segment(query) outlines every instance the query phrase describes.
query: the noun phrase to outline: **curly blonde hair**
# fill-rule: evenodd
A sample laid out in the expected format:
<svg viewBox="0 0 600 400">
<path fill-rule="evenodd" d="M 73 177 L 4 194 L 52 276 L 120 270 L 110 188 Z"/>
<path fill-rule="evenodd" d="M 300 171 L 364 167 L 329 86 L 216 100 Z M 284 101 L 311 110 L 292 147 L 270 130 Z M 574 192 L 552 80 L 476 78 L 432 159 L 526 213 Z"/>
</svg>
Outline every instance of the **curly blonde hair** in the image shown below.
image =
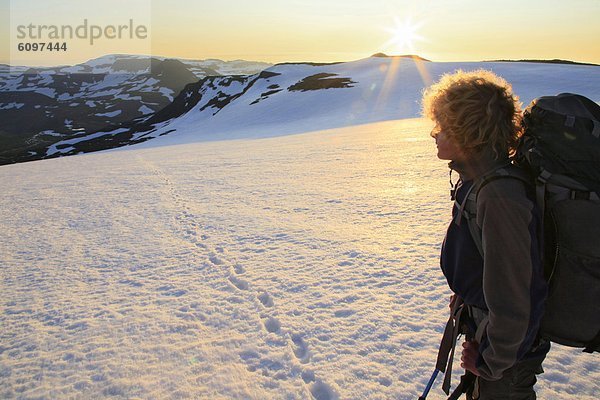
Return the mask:
<svg viewBox="0 0 600 400">
<path fill-rule="evenodd" d="M 492 149 L 496 160 L 513 154 L 518 140 L 521 134 L 521 104 L 518 98 L 512 91 L 511 85 L 502 78 L 490 71 L 484 70 L 477 70 L 469 72 L 459 70 L 451 74 L 444 74 L 439 81 L 425 90 L 422 99 L 423 115 L 436 122 L 436 127 L 431 135 L 435 137 L 442 129 L 452 140 L 468 153 L 478 153 L 487 148 Z"/>
</svg>

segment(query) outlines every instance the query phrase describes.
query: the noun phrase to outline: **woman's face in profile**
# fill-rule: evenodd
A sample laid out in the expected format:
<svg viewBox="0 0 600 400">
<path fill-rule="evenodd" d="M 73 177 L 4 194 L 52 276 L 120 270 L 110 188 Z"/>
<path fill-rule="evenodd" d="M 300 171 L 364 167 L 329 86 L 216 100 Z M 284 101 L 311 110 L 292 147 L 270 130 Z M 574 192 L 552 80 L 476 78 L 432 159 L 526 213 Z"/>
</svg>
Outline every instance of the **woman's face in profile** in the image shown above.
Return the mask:
<svg viewBox="0 0 600 400">
<path fill-rule="evenodd" d="M 461 161 L 465 160 L 465 153 L 461 147 L 453 140 L 447 135 L 445 130 L 437 127 L 432 131 L 431 135 L 435 140 L 437 147 L 437 157 L 442 160 Z"/>
</svg>

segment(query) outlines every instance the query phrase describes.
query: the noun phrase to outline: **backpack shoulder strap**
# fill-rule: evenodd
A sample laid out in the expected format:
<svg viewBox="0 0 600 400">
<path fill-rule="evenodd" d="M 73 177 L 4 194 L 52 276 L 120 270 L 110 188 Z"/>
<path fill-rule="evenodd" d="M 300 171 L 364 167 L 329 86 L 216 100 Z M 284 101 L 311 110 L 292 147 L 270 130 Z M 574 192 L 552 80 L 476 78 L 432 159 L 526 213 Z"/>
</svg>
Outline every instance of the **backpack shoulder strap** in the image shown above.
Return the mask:
<svg viewBox="0 0 600 400">
<path fill-rule="evenodd" d="M 478 196 L 482 189 L 488 184 L 498 179 L 505 179 L 509 178 L 521 181 L 526 185 L 530 185 L 530 179 L 526 172 L 518 168 L 512 167 L 512 164 L 507 164 L 493 170 L 475 181 L 467 193 L 462 203 L 455 199 L 455 206 L 459 210 L 454 221 L 457 225 L 461 224 L 463 218 L 467 221 L 468 227 L 472 238 L 481 256 L 483 257 L 482 232 L 481 228 L 477 224 L 476 220 L 477 212 L 477 202 Z"/>
</svg>

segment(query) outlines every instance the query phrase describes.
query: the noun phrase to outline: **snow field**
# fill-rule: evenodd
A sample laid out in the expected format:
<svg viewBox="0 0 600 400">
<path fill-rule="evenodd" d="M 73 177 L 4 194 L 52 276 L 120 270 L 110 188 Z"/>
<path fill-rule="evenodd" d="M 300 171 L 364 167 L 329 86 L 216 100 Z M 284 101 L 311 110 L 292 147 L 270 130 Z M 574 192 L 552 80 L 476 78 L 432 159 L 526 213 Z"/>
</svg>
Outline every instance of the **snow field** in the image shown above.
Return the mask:
<svg viewBox="0 0 600 400">
<path fill-rule="evenodd" d="M 433 370 L 437 348 L 447 313 L 448 290 L 438 266 L 438 255 L 452 205 L 448 197 L 448 174 L 446 164 L 436 159 L 428 123 L 418 119 L 378 123 L 269 139 L 221 141 L 85 155 L 1 167 L 0 181 L 4 190 L 0 210 L 1 247 L 0 358 L 0 398 L 106 398 L 309 399 L 413 399 L 418 397 Z M 596 357 L 558 346 L 551 351 L 538 387 L 539 398 L 595 398 L 600 391 L 600 373 Z M 440 377 L 429 399 L 443 399 Z M 461 374 L 456 361 L 455 384 Z"/>
</svg>

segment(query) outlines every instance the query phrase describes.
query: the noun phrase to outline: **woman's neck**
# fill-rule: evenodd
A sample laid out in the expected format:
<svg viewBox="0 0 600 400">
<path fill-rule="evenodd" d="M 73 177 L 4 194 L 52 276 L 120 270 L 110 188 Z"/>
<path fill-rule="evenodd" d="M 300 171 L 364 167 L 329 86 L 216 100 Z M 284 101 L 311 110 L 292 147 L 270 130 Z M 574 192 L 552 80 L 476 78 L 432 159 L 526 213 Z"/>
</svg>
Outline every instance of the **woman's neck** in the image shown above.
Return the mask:
<svg viewBox="0 0 600 400">
<path fill-rule="evenodd" d="M 484 152 L 482 153 L 476 153 L 464 160 L 453 160 L 447 165 L 454 171 L 458 172 L 462 181 L 468 181 L 475 179 L 484 175 L 503 165 L 510 163 L 508 156 L 502 157 L 498 159 L 495 158 L 492 152 Z"/>
</svg>

